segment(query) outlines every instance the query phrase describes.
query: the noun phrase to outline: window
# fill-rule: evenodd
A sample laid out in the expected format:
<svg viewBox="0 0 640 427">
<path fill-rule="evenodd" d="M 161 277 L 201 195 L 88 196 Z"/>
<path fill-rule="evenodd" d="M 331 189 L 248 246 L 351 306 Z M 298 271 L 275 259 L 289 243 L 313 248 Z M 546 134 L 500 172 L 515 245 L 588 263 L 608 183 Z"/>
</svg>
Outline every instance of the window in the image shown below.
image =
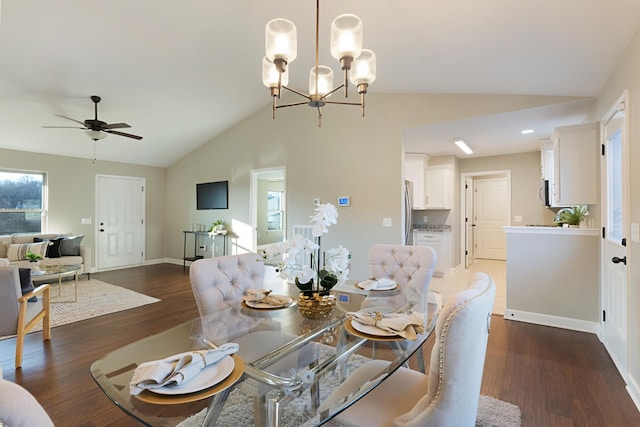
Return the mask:
<svg viewBox="0 0 640 427">
<path fill-rule="evenodd" d="M 283 226 L 283 219 L 284 215 L 283 204 L 283 198 L 284 192 L 280 191 L 267 191 L 267 230 L 282 230 Z"/>
<path fill-rule="evenodd" d="M 46 210 L 44 204 L 45 173 L 23 172 L 0 170 L 0 235 L 19 233 L 42 232 Z"/>
</svg>

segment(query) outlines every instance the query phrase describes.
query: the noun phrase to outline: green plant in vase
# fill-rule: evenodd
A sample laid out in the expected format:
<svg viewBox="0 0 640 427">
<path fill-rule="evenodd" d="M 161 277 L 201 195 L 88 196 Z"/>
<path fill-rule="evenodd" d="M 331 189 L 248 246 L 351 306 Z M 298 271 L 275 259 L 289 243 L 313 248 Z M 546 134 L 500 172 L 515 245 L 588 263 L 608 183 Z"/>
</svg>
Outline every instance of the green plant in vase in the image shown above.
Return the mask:
<svg viewBox="0 0 640 427">
<path fill-rule="evenodd" d="M 31 262 L 36 262 L 43 259 L 44 258 L 40 255 L 29 251 L 25 254 L 25 258 Z"/>
<path fill-rule="evenodd" d="M 589 213 L 588 206 L 586 205 L 577 205 L 566 208 L 560 209 L 557 213 L 554 220 L 555 223 L 561 226 L 564 224 L 570 225 L 577 226 L 584 220 Z"/>
</svg>

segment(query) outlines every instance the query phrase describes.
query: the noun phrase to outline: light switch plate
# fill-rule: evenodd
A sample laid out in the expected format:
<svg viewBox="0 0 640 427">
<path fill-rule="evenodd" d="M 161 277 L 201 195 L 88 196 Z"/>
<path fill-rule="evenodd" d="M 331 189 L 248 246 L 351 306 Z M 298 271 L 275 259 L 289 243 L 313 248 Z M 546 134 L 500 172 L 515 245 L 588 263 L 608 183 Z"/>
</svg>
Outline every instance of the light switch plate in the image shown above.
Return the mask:
<svg viewBox="0 0 640 427">
<path fill-rule="evenodd" d="M 92 218 L 82 218 L 81 220 L 81 224 L 85 225 L 89 225 L 92 224 Z"/>
<path fill-rule="evenodd" d="M 383 227 L 390 227 L 392 226 L 392 222 L 391 218 L 383 218 L 383 224 L 382 222 Z"/>
<path fill-rule="evenodd" d="M 514 222 L 522 223 L 521 222 L 523 221 L 523 217 L 521 215 L 518 215 L 514 216 Z"/>
</svg>

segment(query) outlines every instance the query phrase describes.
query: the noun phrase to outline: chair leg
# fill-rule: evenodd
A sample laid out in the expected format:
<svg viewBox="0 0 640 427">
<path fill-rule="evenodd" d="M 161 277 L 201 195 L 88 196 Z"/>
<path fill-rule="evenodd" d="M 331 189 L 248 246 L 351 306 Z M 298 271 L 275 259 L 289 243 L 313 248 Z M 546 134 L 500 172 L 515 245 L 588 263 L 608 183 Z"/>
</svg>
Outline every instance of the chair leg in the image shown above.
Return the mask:
<svg viewBox="0 0 640 427">
<path fill-rule="evenodd" d="M 23 351 L 24 335 L 25 335 L 24 331 L 22 327 L 20 327 L 17 334 L 16 343 L 15 365 L 15 369 L 17 369 L 21 368 L 22 357 L 23 355 Z"/>
<path fill-rule="evenodd" d="M 43 341 L 50 340 L 51 335 L 50 326 L 50 289 L 46 289 L 43 294 L 43 306 L 45 313 L 43 320 Z M 77 282 L 76 284 L 76 293 L 77 291 Z M 76 278 L 77 280 L 77 275 Z"/>
</svg>

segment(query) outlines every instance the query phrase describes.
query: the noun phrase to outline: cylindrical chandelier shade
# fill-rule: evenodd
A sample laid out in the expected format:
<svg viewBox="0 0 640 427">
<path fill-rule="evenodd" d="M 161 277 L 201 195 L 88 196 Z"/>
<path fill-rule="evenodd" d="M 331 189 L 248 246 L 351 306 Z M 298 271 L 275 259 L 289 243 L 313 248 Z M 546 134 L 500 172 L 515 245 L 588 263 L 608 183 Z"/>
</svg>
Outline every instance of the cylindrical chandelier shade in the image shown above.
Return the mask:
<svg viewBox="0 0 640 427">
<path fill-rule="evenodd" d="M 322 96 L 330 92 L 333 88 L 333 72 L 331 68 L 326 66 L 318 66 L 317 89 L 316 86 L 316 67 L 312 68 L 310 72 L 309 83 L 309 93 L 312 95 L 318 95 Z"/>
<path fill-rule="evenodd" d="M 266 56 L 273 62 L 277 59 L 282 59 L 288 63 L 292 62 L 297 57 L 297 33 L 296 26 L 289 20 L 280 18 L 271 20 L 266 24 L 265 31 L 265 40 Z"/>
<path fill-rule="evenodd" d="M 263 84 L 268 88 L 274 88 L 279 86 L 279 82 L 282 85 L 288 85 L 288 67 L 281 75 L 281 81 L 279 80 L 280 74 L 277 69 L 274 63 L 266 57 L 263 58 L 262 74 Z"/>
<path fill-rule="evenodd" d="M 331 25 L 331 53 L 334 58 L 340 60 L 346 57 L 355 58 L 359 56 L 362 49 L 363 31 L 362 21 L 356 15 L 350 14 L 344 14 L 335 18 Z"/>
<path fill-rule="evenodd" d="M 376 58 L 374 52 L 367 49 L 363 49 L 359 57 L 354 60 L 350 74 L 350 79 L 351 83 L 357 86 L 364 83 L 369 84 L 374 83 L 376 76 Z"/>
</svg>

